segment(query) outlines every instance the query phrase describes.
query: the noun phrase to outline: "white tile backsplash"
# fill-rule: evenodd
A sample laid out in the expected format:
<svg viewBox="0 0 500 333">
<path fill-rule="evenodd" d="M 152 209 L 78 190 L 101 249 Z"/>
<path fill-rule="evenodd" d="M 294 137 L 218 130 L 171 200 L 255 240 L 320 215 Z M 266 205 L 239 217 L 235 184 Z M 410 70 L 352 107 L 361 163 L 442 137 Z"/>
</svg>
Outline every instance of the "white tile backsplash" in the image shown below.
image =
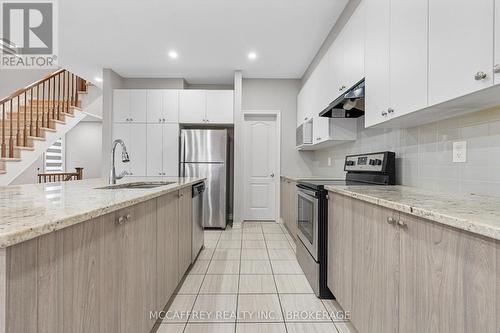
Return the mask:
<svg viewBox="0 0 500 333">
<path fill-rule="evenodd" d="M 440 191 L 459 193 L 470 193 L 500 196 L 500 107 L 407 129 L 364 129 L 364 118 L 358 119 L 358 141 L 315 151 L 312 165 L 313 175 L 342 178 L 346 175 L 343 170 L 345 155 L 387 150 L 396 152 L 398 173 L 397 178 L 398 184 L 420 187 Z M 453 141 L 467 141 L 467 163 L 452 163 Z M 332 164 L 328 167 L 328 158 L 332 159 Z"/>
</svg>

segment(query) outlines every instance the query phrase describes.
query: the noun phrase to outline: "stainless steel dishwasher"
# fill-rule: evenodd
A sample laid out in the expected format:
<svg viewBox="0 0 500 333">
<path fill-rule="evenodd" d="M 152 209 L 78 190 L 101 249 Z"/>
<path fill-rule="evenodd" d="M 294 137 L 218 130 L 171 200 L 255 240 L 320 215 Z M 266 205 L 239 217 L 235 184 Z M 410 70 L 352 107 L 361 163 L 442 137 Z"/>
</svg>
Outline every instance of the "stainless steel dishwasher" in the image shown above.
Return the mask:
<svg viewBox="0 0 500 333">
<path fill-rule="evenodd" d="M 199 182 L 192 186 L 192 247 L 192 262 L 194 262 L 198 255 L 204 244 L 204 231 L 203 227 L 204 223 L 203 218 L 203 197 L 205 190 L 205 182 Z"/>
</svg>

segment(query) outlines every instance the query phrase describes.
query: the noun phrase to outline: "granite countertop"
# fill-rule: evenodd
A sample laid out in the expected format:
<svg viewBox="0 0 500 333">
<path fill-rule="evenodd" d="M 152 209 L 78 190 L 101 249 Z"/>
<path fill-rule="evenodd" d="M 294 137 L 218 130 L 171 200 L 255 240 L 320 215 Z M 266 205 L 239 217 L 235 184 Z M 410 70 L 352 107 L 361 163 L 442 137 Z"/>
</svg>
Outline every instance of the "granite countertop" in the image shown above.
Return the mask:
<svg viewBox="0 0 500 333">
<path fill-rule="evenodd" d="M 295 176 L 285 175 L 281 175 L 281 179 L 282 178 L 296 182 L 300 180 L 325 180 L 332 179 L 331 177 L 319 176 Z"/>
<path fill-rule="evenodd" d="M 500 240 L 500 198 L 478 195 L 459 195 L 447 193 L 442 193 L 406 186 L 326 186 L 327 190 L 337 193 L 409 214 L 420 217 L 446 225 L 498 240 Z"/>
<path fill-rule="evenodd" d="M 117 181 L 117 184 L 134 182 L 151 181 L 172 181 L 174 184 L 147 189 L 98 189 L 98 187 L 108 186 L 107 179 L 91 179 L 76 181 L 0 187 L 0 248 L 5 248 L 72 225 L 136 204 L 191 185 L 205 178 L 190 178 L 168 177 L 143 178 L 135 177 Z"/>
</svg>

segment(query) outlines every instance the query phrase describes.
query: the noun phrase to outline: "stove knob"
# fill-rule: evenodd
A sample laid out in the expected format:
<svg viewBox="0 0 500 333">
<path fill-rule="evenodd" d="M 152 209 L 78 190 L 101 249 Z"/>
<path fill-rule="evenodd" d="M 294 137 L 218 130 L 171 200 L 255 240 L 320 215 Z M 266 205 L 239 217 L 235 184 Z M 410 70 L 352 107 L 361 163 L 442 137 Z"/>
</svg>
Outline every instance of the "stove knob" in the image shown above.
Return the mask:
<svg viewBox="0 0 500 333">
<path fill-rule="evenodd" d="M 375 164 L 375 160 L 371 159 L 369 161 L 369 165 L 374 166 Z"/>
<path fill-rule="evenodd" d="M 375 159 L 375 165 L 379 166 L 382 165 L 382 160 L 378 159 Z"/>
<path fill-rule="evenodd" d="M 355 162 L 353 161 L 347 161 L 346 164 L 348 166 L 354 166 L 355 164 Z"/>
</svg>

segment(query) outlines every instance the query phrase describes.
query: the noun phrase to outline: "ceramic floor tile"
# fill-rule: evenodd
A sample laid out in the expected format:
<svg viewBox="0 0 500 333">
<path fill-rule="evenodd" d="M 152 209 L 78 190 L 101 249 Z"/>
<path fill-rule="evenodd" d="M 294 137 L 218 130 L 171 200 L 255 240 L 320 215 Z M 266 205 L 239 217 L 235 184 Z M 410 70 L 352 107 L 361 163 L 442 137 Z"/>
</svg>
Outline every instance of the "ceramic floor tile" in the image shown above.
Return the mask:
<svg viewBox="0 0 500 333">
<path fill-rule="evenodd" d="M 206 275 L 200 290 L 200 294 L 235 294 L 238 292 L 238 288 L 239 276 L 237 275 Z"/>
<path fill-rule="evenodd" d="M 222 233 L 220 237 L 220 240 L 241 240 L 242 236 L 241 232 L 229 232 L 227 233 Z"/>
<path fill-rule="evenodd" d="M 235 322 L 236 316 L 237 295 L 226 295 L 219 294 L 215 295 L 198 295 L 193 308 L 193 312 L 189 319 L 189 322 Z"/>
<path fill-rule="evenodd" d="M 186 324 L 177 324 L 161 323 L 158 328 L 157 333 L 183 333 Z"/>
<path fill-rule="evenodd" d="M 278 296 L 275 294 L 259 294 L 257 295 L 241 294 L 238 297 L 238 321 L 245 322 L 281 322 L 283 319 L 281 308 Z"/>
<path fill-rule="evenodd" d="M 291 249 L 289 242 L 286 240 L 282 241 L 266 241 L 267 247 L 269 249 Z"/>
<path fill-rule="evenodd" d="M 333 323 L 326 323 L 328 322 L 320 323 L 309 322 L 307 323 L 286 323 L 287 332 L 290 333 L 337 333 L 336 328 Z"/>
<path fill-rule="evenodd" d="M 239 274 L 239 268 L 240 262 L 235 260 L 222 260 L 220 261 L 211 261 L 210 265 L 208 269 L 207 274 Z"/>
<path fill-rule="evenodd" d="M 328 312 L 322 302 L 313 294 L 280 294 L 279 296 L 283 310 L 285 322 L 305 322 L 316 321 L 331 322 Z"/>
<path fill-rule="evenodd" d="M 224 249 L 237 249 L 241 248 L 241 240 L 219 240 L 218 245 L 217 243 L 217 248 Z"/>
<path fill-rule="evenodd" d="M 243 230 L 243 234 L 248 233 L 262 233 L 262 228 L 258 227 L 252 227 L 248 228 L 244 228 Z"/>
<path fill-rule="evenodd" d="M 337 329 L 340 333 L 357 333 L 357 331 L 354 327 L 349 321 L 345 319 L 346 316 L 344 311 L 340 305 L 334 300 L 322 300 L 324 305 L 330 314 L 331 318 L 335 325 Z"/>
<path fill-rule="evenodd" d="M 221 232 L 205 232 L 204 235 L 204 240 L 207 241 L 215 241 L 219 240 L 220 236 L 221 236 Z"/>
<path fill-rule="evenodd" d="M 206 274 L 207 270 L 209 266 L 210 262 L 209 260 L 197 260 L 191 267 L 189 274 L 195 274 L 202 275 Z"/>
<path fill-rule="evenodd" d="M 273 293 L 277 293 L 273 275 L 240 275 L 239 290 L 239 294 L 254 294 Z"/>
<path fill-rule="evenodd" d="M 266 243 L 262 240 L 243 240 L 242 243 L 242 248 L 255 249 L 266 249 Z"/>
<path fill-rule="evenodd" d="M 305 275 L 275 275 L 275 279 L 278 293 L 291 293 L 304 294 L 309 293 L 313 294 L 314 293 Z"/>
<path fill-rule="evenodd" d="M 197 295 L 175 295 L 174 299 L 165 315 L 165 317 L 161 323 L 183 323 L 187 322 L 189 316 L 188 314 L 191 310 L 196 299 Z"/>
<path fill-rule="evenodd" d="M 262 227 L 262 230 L 264 234 L 283 234 L 283 232 L 280 227 Z"/>
<path fill-rule="evenodd" d="M 203 248 L 200 252 L 197 258 L 197 260 L 211 260 L 213 254 L 215 249 L 213 248 Z"/>
<path fill-rule="evenodd" d="M 217 245 L 218 241 L 216 240 L 205 240 L 204 243 L 205 248 L 215 248 Z"/>
<path fill-rule="evenodd" d="M 304 273 L 298 262 L 295 260 L 271 260 L 271 265 L 273 270 L 273 274 L 280 275 L 285 275 L 304 274 Z"/>
<path fill-rule="evenodd" d="M 261 233 L 243 233 L 242 235 L 242 239 L 245 240 L 264 240 L 264 235 Z"/>
<path fill-rule="evenodd" d="M 235 327 L 235 323 L 188 323 L 183 333 L 234 333 Z"/>
<path fill-rule="evenodd" d="M 238 322 L 236 325 L 236 333 L 286 333 L 285 323 L 244 323 Z"/>
<path fill-rule="evenodd" d="M 199 291 L 204 278 L 204 275 L 187 275 L 178 291 L 178 294 L 198 294 Z"/>
<path fill-rule="evenodd" d="M 268 249 L 269 253 L 269 256 L 271 260 L 296 260 L 296 256 L 294 252 L 290 249 Z"/>
<path fill-rule="evenodd" d="M 242 260 L 240 266 L 240 274 L 272 274 L 271 266 L 269 261 L 267 260 Z"/>
<path fill-rule="evenodd" d="M 215 250 L 213 255 L 212 260 L 239 260 L 241 255 L 241 250 L 239 249 L 221 249 L 219 248 Z"/>
<path fill-rule="evenodd" d="M 268 260 L 269 258 L 268 253 L 266 249 L 242 249 L 241 261 L 242 260 Z"/>
<path fill-rule="evenodd" d="M 287 239 L 286 235 L 277 233 L 269 233 L 264 235 L 267 242 L 268 241 L 282 241 L 287 240 Z"/>
</svg>

